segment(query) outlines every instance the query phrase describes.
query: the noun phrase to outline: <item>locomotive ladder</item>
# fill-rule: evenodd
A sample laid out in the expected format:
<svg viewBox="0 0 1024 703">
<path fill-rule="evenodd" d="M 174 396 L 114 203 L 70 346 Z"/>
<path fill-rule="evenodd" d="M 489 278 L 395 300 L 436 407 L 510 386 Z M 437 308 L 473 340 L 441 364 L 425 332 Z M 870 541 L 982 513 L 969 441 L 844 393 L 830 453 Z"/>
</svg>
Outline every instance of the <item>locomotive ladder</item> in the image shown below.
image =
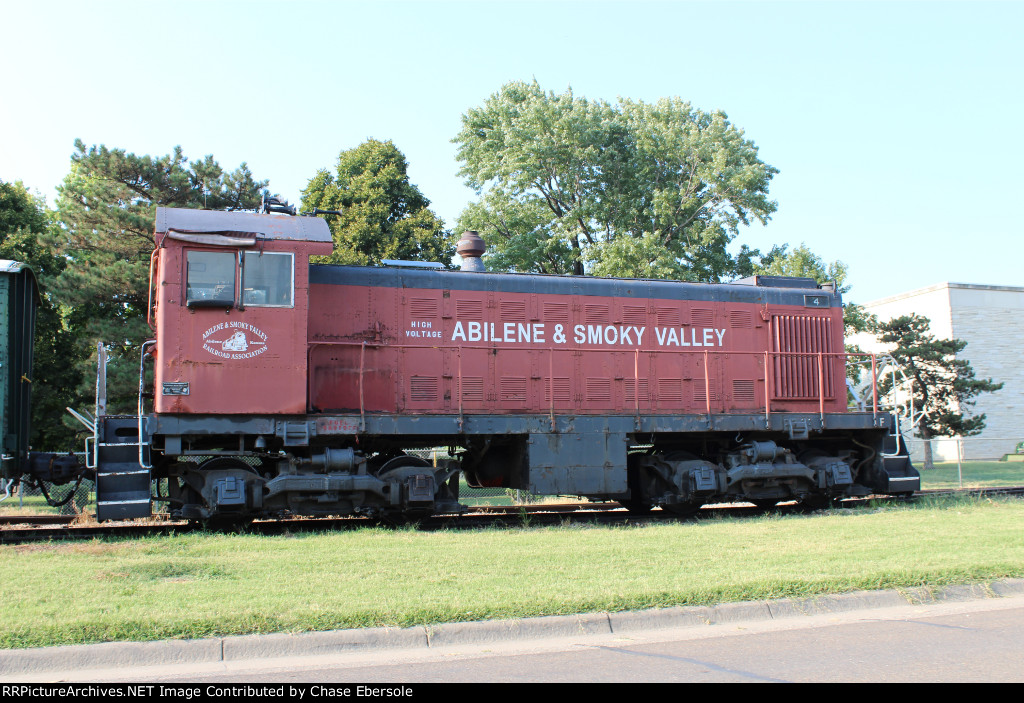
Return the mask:
<svg viewBox="0 0 1024 703">
<path fill-rule="evenodd" d="M 96 410 L 93 441 L 93 466 L 96 470 L 97 521 L 146 518 L 151 516 L 151 472 L 149 466 L 149 444 L 141 442 L 142 430 L 141 399 L 139 416 L 106 416 L 106 351 L 101 342 L 98 349 L 98 364 Z M 90 455 L 87 441 L 87 463 Z"/>
<path fill-rule="evenodd" d="M 120 520 L 150 517 L 151 513 L 151 471 L 139 464 L 139 449 L 148 449 L 148 444 L 140 447 L 138 429 L 138 418 L 134 416 L 105 416 L 97 419 L 98 442 L 96 446 L 97 454 L 96 483 L 97 520 Z"/>
</svg>

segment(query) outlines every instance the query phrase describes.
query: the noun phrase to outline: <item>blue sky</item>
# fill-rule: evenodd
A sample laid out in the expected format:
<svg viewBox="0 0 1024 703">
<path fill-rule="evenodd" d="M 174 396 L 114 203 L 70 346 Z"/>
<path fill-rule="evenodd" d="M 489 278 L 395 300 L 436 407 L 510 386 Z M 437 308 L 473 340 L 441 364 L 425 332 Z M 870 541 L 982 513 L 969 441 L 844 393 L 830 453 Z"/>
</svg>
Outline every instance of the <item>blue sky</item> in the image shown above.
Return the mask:
<svg viewBox="0 0 1024 703">
<path fill-rule="evenodd" d="M 67 172 L 74 139 L 159 156 L 180 144 L 191 159 L 211 154 L 228 170 L 246 161 L 256 176 L 293 201 L 318 168 L 332 167 L 339 152 L 371 137 L 392 140 L 410 161 L 410 175 L 450 227 L 473 193 L 462 185 L 452 142 L 463 114 L 509 81 L 536 78 L 545 89 L 614 101 L 619 96 L 649 101 L 676 95 L 705 110 L 721 109 L 759 146 L 761 159 L 779 169 L 770 190 L 779 207 L 769 224 L 744 230 L 738 241 L 766 249 L 774 243 L 806 244 L 828 261 L 840 259 L 850 267 L 850 300 L 862 302 L 943 281 L 1023 286 L 1020 218 L 1016 210 L 1024 184 L 1024 148 L 1019 130 L 1024 99 L 1024 3 L 1018 2 L 406 2 L 4 2 L 0 55 L 5 77 L 0 112 L 0 180 L 21 180 L 53 202 L 56 188 Z"/>
</svg>

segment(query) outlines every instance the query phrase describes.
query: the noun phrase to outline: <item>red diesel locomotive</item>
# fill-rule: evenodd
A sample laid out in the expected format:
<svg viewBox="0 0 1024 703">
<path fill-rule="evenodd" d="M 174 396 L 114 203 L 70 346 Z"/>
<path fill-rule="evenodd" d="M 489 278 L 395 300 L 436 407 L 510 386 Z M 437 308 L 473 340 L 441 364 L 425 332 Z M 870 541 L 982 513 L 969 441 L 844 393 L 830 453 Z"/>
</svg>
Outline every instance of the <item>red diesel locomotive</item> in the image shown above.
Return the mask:
<svg viewBox="0 0 1024 703">
<path fill-rule="evenodd" d="M 817 507 L 842 496 L 913 493 L 920 486 L 891 414 L 848 410 L 841 300 L 836 290 L 807 279 L 762 277 L 724 284 L 450 271 L 423 265 L 360 267 L 309 264 L 309 258 L 333 250 L 328 224 L 316 217 L 158 208 L 152 272 L 152 318 L 157 338 L 145 346 L 156 367 L 153 408 L 140 407 L 138 416 L 99 417 L 89 453 L 96 475 L 99 519 L 149 516 L 151 480 L 169 478 L 167 500 L 174 515 L 191 519 L 296 514 L 424 515 L 457 511 L 460 472 L 471 486 L 495 486 L 621 502 L 635 512 L 659 507 L 684 514 L 708 502 L 749 501 L 762 505 L 795 499 Z M 403 449 L 448 446 L 450 459 L 435 465 L 405 454 Z"/>
</svg>

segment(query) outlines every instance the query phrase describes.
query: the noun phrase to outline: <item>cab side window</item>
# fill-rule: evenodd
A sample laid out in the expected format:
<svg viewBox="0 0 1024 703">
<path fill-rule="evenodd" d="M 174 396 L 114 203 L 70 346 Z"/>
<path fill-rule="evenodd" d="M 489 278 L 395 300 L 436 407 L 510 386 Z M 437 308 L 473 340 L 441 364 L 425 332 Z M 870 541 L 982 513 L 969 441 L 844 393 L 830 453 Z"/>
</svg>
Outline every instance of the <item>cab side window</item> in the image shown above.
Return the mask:
<svg viewBox="0 0 1024 703">
<path fill-rule="evenodd" d="M 187 281 L 186 304 L 191 307 L 204 307 L 233 306 L 235 299 L 235 253 L 229 252 L 187 251 Z"/>
<path fill-rule="evenodd" d="M 243 264 L 243 304 L 247 306 L 294 307 L 294 255 L 290 253 L 245 252 Z"/>
</svg>

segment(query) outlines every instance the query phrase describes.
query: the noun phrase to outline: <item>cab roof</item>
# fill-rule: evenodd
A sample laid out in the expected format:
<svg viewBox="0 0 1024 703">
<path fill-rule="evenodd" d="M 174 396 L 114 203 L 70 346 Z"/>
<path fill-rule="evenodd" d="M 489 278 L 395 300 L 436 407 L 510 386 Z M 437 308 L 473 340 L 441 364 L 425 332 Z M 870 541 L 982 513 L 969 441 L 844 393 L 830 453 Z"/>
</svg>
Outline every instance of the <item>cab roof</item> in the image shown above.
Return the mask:
<svg viewBox="0 0 1024 703">
<path fill-rule="evenodd" d="M 316 217 L 304 217 L 276 214 L 264 214 L 236 211 L 222 211 L 157 207 L 155 232 L 158 236 L 170 232 L 186 234 L 218 234 L 231 236 L 252 237 L 262 240 L 285 240 L 332 243 L 332 236 L 326 220 Z"/>
</svg>

